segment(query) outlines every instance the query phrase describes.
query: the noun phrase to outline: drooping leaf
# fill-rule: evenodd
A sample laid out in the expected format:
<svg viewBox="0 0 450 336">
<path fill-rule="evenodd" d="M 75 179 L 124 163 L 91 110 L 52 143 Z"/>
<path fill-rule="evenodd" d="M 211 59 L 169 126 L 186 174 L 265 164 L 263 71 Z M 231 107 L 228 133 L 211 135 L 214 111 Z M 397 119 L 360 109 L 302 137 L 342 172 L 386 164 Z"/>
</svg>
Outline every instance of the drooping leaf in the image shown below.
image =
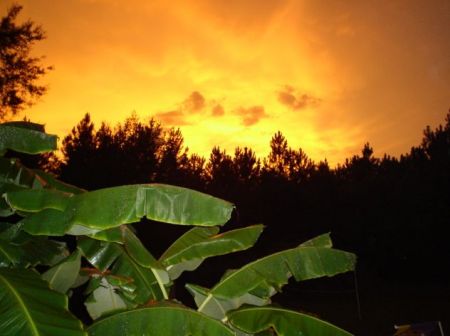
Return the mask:
<svg viewBox="0 0 450 336">
<path fill-rule="evenodd" d="M 16 125 L 0 124 L 0 153 L 4 152 L 9 149 L 18 152 L 31 154 L 35 154 L 52 151 L 57 149 L 57 137 L 54 135 L 50 135 L 40 131 Z"/>
<path fill-rule="evenodd" d="M 90 336 L 100 336 L 107 335 L 111 336 L 128 335 L 155 336 L 234 336 L 234 332 L 222 323 L 190 309 L 177 305 L 160 304 L 151 307 L 122 312 L 102 319 L 90 326 L 88 330 Z"/>
<path fill-rule="evenodd" d="M 59 213 L 54 209 L 45 209 L 32 216 L 27 216 L 25 225 L 27 232 L 34 234 L 59 235 L 67 232 L 75 234 L 72 227 L 79 226 L 91 229 L 104 230 L 139 221 L 143 217 L 171 224 L 209 226 L 222 225 L 228 221 L 234 206 L 228 202 L 190 189 L 160 184 L 148 184 L 146 185 L 131 185 L 102 189 L 75 195 L 69 198 L 65 211 Z M 52 216 L 51 220 L 46 220 L 38 216 Z"/>
<path fill-rule="evenodd" d="M 273 328 L 279 336 L 301 335 L 302 336 L 313 336 L 317 335 L 324 336 L 351 336 L 351 334 L 344 330 L 329 323 L 312 316 L 305 314 L 285 309 L 267 306 L 265 307 L 246 307 L 228 313 L 227 316 L 231 325 L 247 333 L 252 334 L 258 333 L 268 329 Z"/>
<path fill-rule="evenodd" d="M 244 228 L 230 231 L 218 235 L 218 227 L 207 228 L 197 227 L 190 230 L 173 243 L 161 257 L 160 259 L 167 268 L 172 279 L 176 279 L 184 270 L 193 270 L 199 266 L 203 260 L 209 257 L 221 255 L 237 251 L 245 250 L 254 245 L 263 230 L 263 225 L 255 225 Z"/>
<path fill-rule="evenodd" d="M 198 310 L 205 313 L 209 310 L 208 306 L 212 304 L 212 298 L 226 299 L 241 298 L 244 294 L 249 293 L 265 299 L 269 298 L 284 285 L 288 282 L 288 279 L 292 276 L 298 281 L 333 275 L 353 270 L 356 262 L 356 258 L 353 254 L 335 249 L 320 247 L 304 247 L 301 246 L 273 254 L 248 264 L 221 280 L 217 285 L 212 288 L 207 297 Z"/>
<path fill-rule="evenodd" d="M 124 301 L 119 294 L 116 294 L 115 287 L 108 282 L 105 278 L 102 278 L 100 283 L 98 287 L 92 292 L 85 302 L 86 309 L 93 320 L 98 318 L 105 314 L 120 310 L 126 309 L 127 305 Z"/>
<path fill-rule="evenodd" d="M 61 293 L 66 293 L 73 285 L 77 279 L 79 274 L 81 261 L 81 254 L 77 249 L 73 254 L 68 257 L 42 274 L 42 278 L 49 283 L 50 288 Z"/>
<path fill-rule="evenodd" d="M 38 336 L 59 335 L 76 336 L 87 335 L 83 330 L 82 323 L 79 321 L 68 312 L 68 306 L 67 297 L 60 293 L 50 290 L 46 281 L 40 279 L 39 275 L 30 270 L 20 269 L 10 269 L 0 268 L 0 334 L 4 336 Z"/>
</svg>

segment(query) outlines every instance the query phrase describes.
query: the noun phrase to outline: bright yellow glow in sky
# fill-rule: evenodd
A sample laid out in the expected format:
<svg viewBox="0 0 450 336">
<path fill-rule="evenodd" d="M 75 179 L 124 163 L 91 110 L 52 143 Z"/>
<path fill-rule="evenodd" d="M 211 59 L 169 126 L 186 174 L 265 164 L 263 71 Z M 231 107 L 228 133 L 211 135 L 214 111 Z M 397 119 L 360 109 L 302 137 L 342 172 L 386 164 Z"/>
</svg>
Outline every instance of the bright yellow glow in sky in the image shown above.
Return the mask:
<svg viewBox="0 0 450 336">
<path fill-rule="evenodd" d="M 21 0 L 24 10 L 20 18 L 30 18 L 44 27 L 48 38 L 35 47 L 36 54 L 45 56 L 55 70 L 44 79 L 50 89 L 39 103 L 24 113 L 34 121 L 44 123 L 48 132 L 65 136 L 88 111 L 98 127 L 104 120 L 113 125 L 122 121 L 134 111 L 144 120 L 155 117 L 166 127 L 180 127 L 190 150 L 208 157 L 212 147 L 218 145 L 232 154 L 236 146 L 250 146 L 261 156 L 268 154 L 270 137 L 280 129 L 292 147 L 300 147 L 316 161 L 327 158 L 333 165 L 360 151 L 367 140 L 374 146 L 376 154 L 400 155 L 419 143 L 423 128 L 428 124 L 435 126 L 443 121 L 450 104 L 450 33 L 448 17 L 450 2 L 446 0 L 317 1 L 313 0 L 180 1 L 112 0 Z M 0 4 L 3 14 L 13 1 L 7 0 Z"/>
</svg>

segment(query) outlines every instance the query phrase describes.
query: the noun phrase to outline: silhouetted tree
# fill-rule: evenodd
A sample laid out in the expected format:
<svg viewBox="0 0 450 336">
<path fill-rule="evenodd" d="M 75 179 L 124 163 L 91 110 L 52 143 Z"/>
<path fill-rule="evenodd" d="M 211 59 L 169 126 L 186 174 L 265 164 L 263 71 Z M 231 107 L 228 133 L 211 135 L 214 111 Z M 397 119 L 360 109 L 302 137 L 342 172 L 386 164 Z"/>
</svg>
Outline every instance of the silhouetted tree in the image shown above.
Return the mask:
<svg viewBox="0 0 450 336">
<path fill-rule="evenodd" d="M 29 54 L 34 43 L 45 39 L 45 34 L 42 28 L 29 20 L 21 24 L 16 23 L 17 17 L 22 9 L 21 5 L 13 5 L 8 11 L 5 17 L 1 18 L 0 23 L 0 121 L 9 115 L 15 115 L 27 106 L 31 105 L 46 92 L 46 87 L 38 84 L 37 81 L 52 68 L 40 65 L 43 57 L 31 57 Z"/>
<path fill-rule="evenodd" d="M 159 158 L 158 181 L 162 182 L 175 184 L 179 185 L 183 184 L 183 173 L 186 168 L 188 160 L 188 154 L 187 156 L 188 149 L 183 147 L 184 139 L 179 129 L 172 128 L 165 132 L 164 142 L 160 150 Z"/>
<path fill-rule="evenodd" d="M 96 168 L 95 158 L 96 150 L 94 126 L 89 113 L 87 113 L 76 127 L 72 128 L 71 133 L 63 139 L 61 151 L 64 157 L 60 167 L 60 176 L 62 180 L 76 185 L 83 188 L 90 189 L 94 189 L 97 184 L 97 177 L 93 173 Z"/>
</svg>

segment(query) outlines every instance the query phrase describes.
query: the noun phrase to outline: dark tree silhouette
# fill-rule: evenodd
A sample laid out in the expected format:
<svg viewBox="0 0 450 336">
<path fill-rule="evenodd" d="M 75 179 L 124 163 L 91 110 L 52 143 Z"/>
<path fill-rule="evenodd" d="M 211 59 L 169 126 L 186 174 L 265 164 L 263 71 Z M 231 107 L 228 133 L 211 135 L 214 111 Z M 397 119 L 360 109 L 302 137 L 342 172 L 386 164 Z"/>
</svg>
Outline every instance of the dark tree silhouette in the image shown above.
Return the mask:
<svg viewBox="0 0 450 336">
<path fill-rule="evenodd" d="M 46 87 L 38 84 L 38 80 L 52 68 L 40 65 L 44 57 L 30 57 L 30 51 L 34 43 L 45 39 L 45 34 L 42 28 L 29 20 L 21 24 L 16 23 L 17 17 L 22 9 L 21 5 L 13 5 L 8 11 L 5 17 L 1 18 L 0 23 L 0 120 L 5 119 L 7 116 L 16 114 L 27 106 L 31 105 L 46 92 Z"/>
</svg>

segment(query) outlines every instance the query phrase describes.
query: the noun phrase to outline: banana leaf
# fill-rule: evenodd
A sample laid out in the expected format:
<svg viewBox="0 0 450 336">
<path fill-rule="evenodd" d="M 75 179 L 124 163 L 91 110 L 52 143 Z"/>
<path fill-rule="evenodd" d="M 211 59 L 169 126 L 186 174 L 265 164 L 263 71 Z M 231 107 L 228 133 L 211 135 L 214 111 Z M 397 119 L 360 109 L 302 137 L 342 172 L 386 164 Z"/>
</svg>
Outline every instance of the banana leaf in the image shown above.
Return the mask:
<svg viewBox="0 0 450 336">
<path fill-rule="evenodd" d="M 88 328 L 88 332 L 90 336 L 101 336 L 105 335 L 112 336 L 132 335 L 151 336 L 234 336 L 234 332 L 224 324 L 188 308 L 178 305 L 164 303 L 157 305 L 151 307 L 122 312 L 104 318 L 95 323 Z"/>
<path fill-rule="evenodd" d="M 164 286 L 164 281 L 168 278 L 151 269 L 151 266 L 146 267 L 141 265 L 129 254 L 124 246 L 116 243 L 100 241 L 85 237 L 79 240 L 78 247 L 89 262 L 103 272 L 110 268 L 111 274 L 133 279 L 136 286 L 135 297 L 136 304 L 143 304 L 151 300 L 162 300 L 168 295 Z M 159 278 L 154 274 L 158 274 Z"/>
<path fill-rule="evenodd" d="M 47 237 L 34 237 L 21 230 L 21 224 L 4 223 L 0 223 L 0 267 L 11 266 L 23 267 L 34 266 L 38 264 L 52 266 L 68 255 L 65 243 L 47 239 Z"/>
<path fill-rule="evenodd" d="M 321 247 L 330 248 L 333 246 L 332 241 L 330 235 L 330 233 L 326 233 L 318 236 L 307 241 L 299 245 L 301 247 Z"/>
<path fill-rule="evenodd" d="M 232 326 L 248 334 L 255 334 L 273 328 L 279 336 L 301 335 L 302 336 L 349 336 L 353 335 L 344 330 L 329 323 L 312 316 L 302 313 L 280 308 L 267 306 L 265 307 L 245 307 L 228 313 L 227 317 Z"/>
<path fill-rule="evenodd" d="M 37 130 L 28 128 L 18 124 L 0 124 L 0 153 L 4 153 L 8 149 L 24 153 L 35 154 L 52 151 L 57 149 L 57 136 L 47 134 Z"/>
<path fill-rule="evenodd" d="M 20 269 L 10 269 L 0 268 L 0 334 L 3 336 L 43 336 L 52 335 L 81 336 L 86 334 L 83 330 L 82 323 L 69 313 L 67 297 L 60 293 L 50 290 L 46 281 L 40 279 L 39 275 L 30 270 Z"/>
<path fill-rule="evenodd" d="M 292 275 L 296 281 L 306 280 L 326 276 L 333 276 L 337 274 L 353 270 L 355 265 L 356 259 L 355 255 L 350 253 L 326 247 L 307 247 L 299 246 L 299 247 L 279 252 L 260 259 L 248 264 L 224 278 L 217 285 L 212 288 L 207 297 L 199 307 L 199 311 L 208 314 L 212 306 L 217 305 L 213 298 L 224 299 L 235 299 L 243 297 L 247 293 L 255 295 L 263 299 L 268 299 L 277 291 L 281 290 L 281 287 L 286 284 Z M 236 308 L 247 302 L 238 300 Z"/>
<path fill-rule="evenodd" d="M 43 171 L 42 170 L 34 169 L 33 171 L 41 180 L 45 182 L 45 186 L 46 188 L 50 188 L 56 190 L 73 194 L 79 194 L 87 191 L 85 190 L 58 180 L 51 174 Z"/>
<path fill-rule="evenodd" d="M 129 256 L 138 264 L 143 267 L 151 270 L 158 284 L 164 299 L 168 299 L 168 295 L 165 286 L 170 283 L 169 275 L 163 265 L 151 255 L 141 242 L 128 227 L 123 226 L 122 229 L 124 240 L 124 246 Z"/>
<path fill-rule="evenodd" d="M 72 224 L 68 217 L 70 213 L 51 208 L 47 208 L 35 213 L 30 214 L 19 222 L 27 233 L 34 235 L 61 236 L 67 233 L 71 228 Z"/>
<path fill-rule="evenodd" d="M 196 269 L 206 258 L 230 253 L 247 249 L 254 245 L 263 230 L 263 225 L 255 225 L 244 228 L 230 231 L 218 235 L 219 228 L 213 227 L 197 227 L 190 230 L 173 243 L 159 259 L 167 269 L 172 280 L 178 278 L 183 271 Z"/>
<path fill-rule="evenodd" d="M 5 183 L 7 183 L 28 188 L 43 188 L 46 184 L 46 182 L 31 170 L 22 165 L 18 159 L 15 159 L 0 157 L 0 186 Z"/>
<path fill-rule="evenodd" d="M 30 212 L 38 212 L 47 209 L 55 209 L 60 211 L 64 211 L 69 203 L 70 199 L 74 194 L 48 189 L 26 189 L 24 190 L 6 192 L 3 197 L 11 208 L 15 210 Z"/>
<path fill-rule="evenodd" d="M 41 275 L 42 279 L 46 280 L 49 284 L 50 288 L 63 294 L 67 292 L 74 284 L 78 277 L 80 269 L 81 259 L 81 254 L 77 249 L 73 254 L 63 260 L 58 264 L 54 266 Z"/>
<path fill-rule="evenodd" d="M 229 220 L 234 206 L 228 202 L 190 189 L 160 184 L 148 184 L 144 185 L 131 185 L 102 189 L 75 195 L 69 198 L 65 210 L 60 214 L 47 208 L 27 218 L 26 230 L 34 234 L 59 235 L 68 231 L 74 224 L 92 229 L 103 230 L 139 221 L 142 217 L 171 224 L 208 226 L 223 225 Z M 23 204 L 19 200 L 21 211 L 35 211 L 32 203 Z M 52 216 L 51 220 L 45 220 L 41 218 L 35 219 L 32 218 L 46 211 L 45 216 Z M 54 200 L 48 199 L 47 204 L 54 207 Z M 40 204 L 46 204 L 46 200 L 42 200 Z M 40 229 L 32 229 L 35 224 Z M 13 208 L 16 204 L 10 203 Z M 7 193 L 6 198 L 11 199 Z"/>
<path fill-rule="evenodd" d="M 78 248 L 86 259 L 94 266 L 102 272 L 106 271 L 117 259 L 123 252 L 119 244 L 96 240 L 90 238 L 84 237 L 80 237 L 78 240 Z"/>
<path fill-rule="evenodd" d="M 255 306 L 262 306 L 270 304 L 271 302 L 270 298 L 266 298 L 264 299 L 250 293 L 246 293 L 238 297 L 230 299 L 222 299 L 217 297 L 213 297 L 208 300 L 210 300 L 208 305 L 207 312 L 204 313 L 211 317 L 215 318 L 219 320 L 223 319 L 228 311 L 233 310 L 239 307 L 243 304 L 247 304 Z M 201 306 L 205 300 L 209 297 L 210 290 L 206 288 L 196 285 L 190 284 L 186 284 L 186 288 L 193 297 L 197 307 Z"/>
</svg>

